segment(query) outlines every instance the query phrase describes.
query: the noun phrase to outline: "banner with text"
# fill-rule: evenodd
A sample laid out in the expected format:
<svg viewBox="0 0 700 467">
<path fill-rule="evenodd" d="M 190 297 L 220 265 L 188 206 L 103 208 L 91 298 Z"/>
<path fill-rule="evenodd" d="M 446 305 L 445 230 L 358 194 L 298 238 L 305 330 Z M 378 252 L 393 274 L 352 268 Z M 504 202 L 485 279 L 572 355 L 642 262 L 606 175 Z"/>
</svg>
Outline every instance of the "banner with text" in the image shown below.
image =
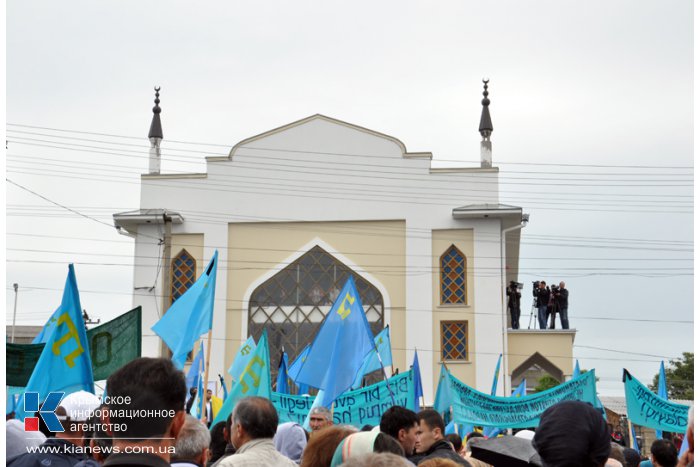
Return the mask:
<svg viewBox="0 0 700 467">
<path fill-rule="evenodd" d="M 681 433 L 685 432 L 687 428 L 689 407 L 681 404 L 674 403 L 659 397 L 624 369 L 623 374 L 628 417 L 635 424 L 662 431 Z"/>
<path fill-rule="evenodd" d="M 335 400 L 333 408 L 334 424 L 348 424 L 360 428 L 365 425 L 378 425 L 384 411 L 393 405 L 398 405 L 416 411 L 413 384 L 413 374 L 411 370 L 389 378 L 389 386 L 393 395 L 395 403 L 393 401 L 385 380 L 358 390 L 346 392 Z M 290 395 L 272 392 L 272 401 L 278 411 L 280 423 L 291 422 L 303 424 L 314 401 L 314 397 Z"/>
<path fill-rule="evenodd" d="M 595 371 L 591 370 L 574 379 L 542 392 L 520 397 L 504 397 L 492 396 L 478 391 L 466 385 L 450 374 L 449 378 L 450 390 L 452 401 L 453 416 L 456 423 L 485 426 L 497 426 L 505 428 L 528 428 L 537 426 L 541 415 L 546 409 L 564 400 L 578 400 L 594 404 L 596 399 Z"/>
</svg>

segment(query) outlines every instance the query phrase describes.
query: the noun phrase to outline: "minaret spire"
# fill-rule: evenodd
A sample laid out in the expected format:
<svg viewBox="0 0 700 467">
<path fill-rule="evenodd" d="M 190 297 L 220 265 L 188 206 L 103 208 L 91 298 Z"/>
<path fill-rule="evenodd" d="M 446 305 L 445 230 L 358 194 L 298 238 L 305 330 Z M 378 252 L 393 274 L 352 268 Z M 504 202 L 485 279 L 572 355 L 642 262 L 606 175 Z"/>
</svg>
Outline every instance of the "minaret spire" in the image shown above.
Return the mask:
<svg viewBox="0 0 700 467">
<path fill-rule="evenodd" d="M 149 154 L 149 174 L 160 174 L 160 163 L 161 159 L 160 146 L 163 136 L 160 117 L 161 109 L 159 105 L 160 101 L 159 96 L 159 92 L 161 88 L 156 86 L 154 87 L 155 95 L 152 120 L 148 136 L 151 143 L 151 146 Z"/>
<path fill-rule="evenodd" d="M 490 139 L 490 136 L 493 130 L 493 126 L 491 120 L 489 108 L 490 102 L 488 98 L 489 93 L 488 88 L 489 79 L 483 79 L 484 87 L 482 103 L 482 111 L 479 129 L 480 134 L 482 135 L 481 148 L 481 168 L 488 168 L 492 167 L 492 147 Z"/>
</svg>

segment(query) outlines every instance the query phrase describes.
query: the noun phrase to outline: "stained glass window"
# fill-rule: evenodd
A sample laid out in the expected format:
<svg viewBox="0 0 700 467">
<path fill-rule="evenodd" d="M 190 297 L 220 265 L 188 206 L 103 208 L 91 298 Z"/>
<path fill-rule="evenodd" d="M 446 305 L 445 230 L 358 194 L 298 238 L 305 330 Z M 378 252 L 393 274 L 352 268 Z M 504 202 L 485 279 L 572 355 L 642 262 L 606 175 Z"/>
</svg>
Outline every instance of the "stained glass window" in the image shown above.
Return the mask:
<svg viewBox="0 0 700 467">
<path fill-rule="evenodd" d="M 172 303 L 188 290 L 191 285 L 196 281 L 196 260 L 183 248 L 172 261 L 171 266 L 171 303 Z"/>
<path fill-rule="evenodd" d="M 466 256 L 458 249 L 453 245 L 440 257 L 440 278 L 441 304 L 466 304 Z"/>
<path fill-rule="evenodd" d="M 454 360 L 467 360 L 468 342 L 467 335 L 468 326 L 467 321 L 440 321 L 441 331 L 441 353 L 443 361 Z"/>
<path fill-rule="evenodd" d="M 248 311 L 248 331 L 257 341 L 264 328 L 268 328 L 268 335 L 271 361 L 278 362 L 281 349 L 286 351 L 291 362 L 314 337 L 321 323 L 350 275 L 354 277 L 367 318 L 373 333 L 378 333 L 384 326 L 384 311 L 383 298 L 378 289 L 320 247 L 316 246 L 255 289 L 251 295 Z M 273 380 L 276 374 L 276 368 L 272 368 Z"/>
</svg>

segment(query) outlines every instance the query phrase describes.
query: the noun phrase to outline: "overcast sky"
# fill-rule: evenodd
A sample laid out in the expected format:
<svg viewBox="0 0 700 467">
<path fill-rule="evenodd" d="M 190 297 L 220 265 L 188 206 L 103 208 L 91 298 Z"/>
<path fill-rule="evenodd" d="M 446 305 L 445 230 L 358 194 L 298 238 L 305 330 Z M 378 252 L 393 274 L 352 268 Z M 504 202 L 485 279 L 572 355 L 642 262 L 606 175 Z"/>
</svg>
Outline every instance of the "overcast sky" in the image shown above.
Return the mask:
<svg viewBox="0 0 700 467">
<path fill-rule="evenodd" d="M 645 383 L 651 382 L 662 358 L 674 358 L 693 349 L 693 169 L 693 6 L 691 1 L 595 1 L 582 3 L 555 1 L 328 2 L 38 1 L 26 0 L 7 3 L 7 178 L 29 190 L 91 218 L 82 217 L 11 184 L 7 184 L 7 323 L 12 321 L 13 283 L 19 283 L 18 323 L 43 323 L 60 301 L 68 263 L 74 261 L 84 309 L 105 321 L 131 308 L 133 242 L 110 227 L 112 213 L 139 208 L 139 174 L 147 171 L 147 135 L 152 113 L 154 84 L 161 86 L 164 160 L 163 171 L 202 172 L 205 155 L 224 154 L 240 140 L 318 112 L 390 135 L 404 141 L 409 151 L 432 151 L 436 165 L 478 165 L 481 78 L 490 77 L 493 161 L 501 170 L 501 202 L 522 206 L 532 217 L 522 236 L 520 280 L 529 288 L 530 280 L 566 281 L 571 292 L 569 317 L 577 332 L 574 353 L 583 368 L 597 368 L 599 393 L 622 396 L 621 371 L 623 365 Z M 531 301 L 524 297 L 522 323 L 526 326 Z"/>
</svg>

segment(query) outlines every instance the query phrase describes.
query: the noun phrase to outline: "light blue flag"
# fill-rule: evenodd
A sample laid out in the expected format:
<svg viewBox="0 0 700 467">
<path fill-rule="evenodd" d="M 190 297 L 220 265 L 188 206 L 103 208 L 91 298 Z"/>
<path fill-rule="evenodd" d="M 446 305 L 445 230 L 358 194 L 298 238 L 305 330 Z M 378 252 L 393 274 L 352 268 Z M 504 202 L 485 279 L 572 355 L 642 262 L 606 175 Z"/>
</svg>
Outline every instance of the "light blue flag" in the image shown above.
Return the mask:
<svg viewBox="0 0 700 467">
<path fill-rule="evenodd" d="M 685 433 L 688 425 L 688 413 L 689 407 L 662 399 L 629 373 L 626 369 L 623 369 L 623 380 L 625 387 L 625 391 L 628 419 L 633 423 L 657 430 L 678 433 Z"/>
<path fill-rule="evenodd" d="M 513 392 L 512 395 L 514 397 L 523 397 L 527 395 L 526 384 L 526 380 L 522 379 L 521 383 L 516 388 Z"/>
<path fill-rule="evenodd" d="M 301 383 L 297 383 L 296 379 L 302 366 L 305 361 L 311 346 L 310 344 L 307 344 L 296 359 L 292 362 L 288 369 L 288 373 L 289 377 L 294 383 L 298 387 L 297 394 L 301 395 L 309 393 L 309 386 L 305 384 Z"/>
<path fill-rule="evenodd" d="M 200 340 L 200 346 L 199 350 L 197 354 L 194 358 L 192 362 L 191 366 L 186 377 L 186 383 L 188 390 L 193 387 L 197 387 L 197 380 L 199 376 L 204 370 L 204 362 L 203 357 L 204 353 L 203 344 Z"/>
<path fill-rule="evenodd" d="M 636 434 L 634 428 L 634 424 L 633 425 L 630 421 L 630 427 L 632 439 L 632 448 L 641 453 L 636 437 Z"/>
<path fill-rule="evenodd" d="M 350 276 L 328 314 L 323 321 L 297 377 L 298 382 L 310 385 L 324 390 L 321 405 L 329 407 L 338 396 L 350 388 L 361 366 L 365 356 L 374 346 L 373 337 L 353 277 Z"/>
<path fill-rule="evenodd" d="M 433 407 L 446 421 L 451 418 L 450 411 L 452 403 L 452 399 L 451 388 L 449 378 L 449 372 L 443 363 L 440 370 L 439 381 Z"/>
<path fill-rule="evenodd" d="M 173 303 L 165 314 L 151 329 L 163 340 L 173 353 L 172 360 L 176 367 L 182 371 L 188 354 L 192 349 L 198 339 L 212 328 L 214 299 L 215 297 L 218 251 L 217 249 L 204 272 L 194 284 L 181 296 Z"/>
<path fill-rule="evenodd" d="M 43 400 L 50 391 L 64 392 L 67 394 L 81 390 L 94 393 L 94 384 L 92 366 L 77 284 L 73 265 L 70 264 L 59 313 L 55 326 L 49 337 L 26 386 L 26 392 L 39 392 L 39 400 Z M 17 418 L 22 420 L 30 414 L 24 412 L 23 397 L 17 404 Z"/>
<path fill-rule="evenodd" d="M 660 368 L 658 382 L 658 388 L 657 393 L 660 398 L 664 400 L 668 400 L 668 396 L 667 389 L 665 371 L 663 359 L 660 364 Z M 661 439 L 663 436 L 663 432 L 659 430 L 656 430 L 656 435 L 657 439 Z"/>
<path fill-rule="evenodd" d="M 577 377 L 581 374 L 578 360 L 576 360 L 576 362 L 572 377 L 572 379 L 578 378 Z"/>
<path fill-rule="evenodd" d="M 56 324 L 61 313 L 61 307 L 58 307 L 54 312 L 42 329 L 38 335 L 33 339 L 32 344 L 43 343 L 47 342 L 51 334 L 56 327 Z"/>
<path fill-rule="evenodd" d="M 412 368 L 414 379 L 413 377 L 414 389 L 415 405 L 414 405 L 416 412 L 419 411 L 420 406 L 419 401 L 420 397 L 423 396 L 423 391 L 421 374 L 420 370 L 419 361 L 417 355 L 417 348 L 414 351 L 414 356 Z"/>
<path fill-rule="evenodd" d="M 282 352 L 280 363 L 278 368 L 278 372 L 276 384 L 276 392 L 283 394 L 289 394 L 289 388 L 287 371 L 288 359 L 286 352 Z"/>
<path fill-rule="evenodd" d="M 352 389 L 357 389 L 361 387 L 363 378 L 367 374 L 393 364 L 391 346 L 389 327 L 387 326 L 375 336 L 374 343 L 377 351 L 371 350 L 365 357 L 363 364 L 352 385 Z M 377 354 L 381 357 L 381 363 Z"/>
<path fill-rule="evenodd" d="M 240 377 L 254 353 L 256 349 L 256 344 L 254 339 L 251 335 L 240 347 L 228 372 L 231 375 L 234 382 L 238 381 Z"/>
<path fill-rule="evenodd" d="M 496 396 L 497 387 L 500 373 L 500 369 L 502 357 L 502 354 L 499 354 L 499 356 L 496 367 L 494 372 L 494 376 L 492 385 L 491 394 L 492 396 Z"/>
<path fill-rule="evenodd" d="M 264 330 L 260 338 L 251 358 L 241 374 L 238 381 L 233 385 L 229 393 L 216 417 L 212 422 L 211 427 L 222 421 L 225 421 L 232 412 L 237 402 L 244 397 L 257 396 L 269 399 L 272 397 L 270 371 L 270 365 L 267 330 Z"/>
</svg>

